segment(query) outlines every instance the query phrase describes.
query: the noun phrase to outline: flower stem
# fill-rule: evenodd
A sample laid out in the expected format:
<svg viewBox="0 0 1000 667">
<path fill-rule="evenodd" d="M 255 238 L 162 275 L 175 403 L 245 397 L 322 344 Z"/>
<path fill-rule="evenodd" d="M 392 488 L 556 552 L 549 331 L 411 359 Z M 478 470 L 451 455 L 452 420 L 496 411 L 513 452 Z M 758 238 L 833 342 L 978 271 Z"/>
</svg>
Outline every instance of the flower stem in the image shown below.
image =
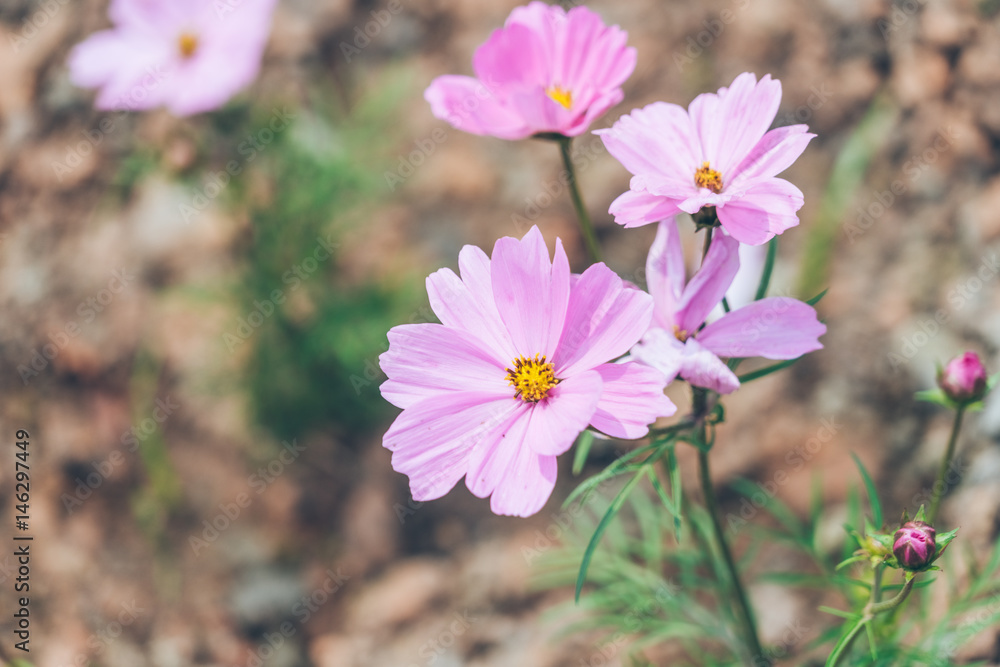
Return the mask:
<svg viewBox="0 0 1000 667">
<path fill-rule="evenodd" d="M 570 152 L 572 137 L 560 137 L 558 141 L 563 162 L 565 168 L 572 201 L 578 218 L 585 243 L 593 261 L 601 262 L 601 251 L 589 216 L 583 202 Z"/>
<path fill-rule="evenodd" d="M 760 659 L 766 659 L 758 637 L 753 613 L 743 587 L 730 549 L 726 540 L 719 516 L 717 500 L 711 479 L 707 449 L 699 447 L 699 471 L 702 492 L 719 550 L 729 573 L 738 608 L 738 614 L 746 644 L 756 665 Z M 706 440 L 705 412 L 707 408 L 707 391 L 694 388 L 694 414 L 699 420 L 699 439 L 704 444 Z"/>
<path fill-rule="evenodd" d="M 704 240 L 702 260 L 702 263 L 704 263 L 704 259 L 707 254 L 712 242 L 713 234 L 713 227 L 706 227 L 705 229 L 706 235 Z"/>
<path fill-rule="evenodd" d="M 930 508 L 926 516 L 927 523 L 933 523 L 945 489 L 945 478 L 950 468 L 962 422 L 965 409 L 965 405 L 961 405 L 956 408 L 955 416 L 946 451 L 940 467 L 936 482 L 932 488 L 932 496 Z"/>
<path fill-rule="evenodd" d="M 827 661 L 827 667 L 837 667 L 850 648 L 857 636 L 878 614 L 891 611 L 899 607 L 907 598 L 912 590 L 916 576 L 907 572 L 903 587 L 896 596 L 889 600 L 878 603 L 876 589 L 880 588 L 882 566 L 878 565 L 875 571 L 875 578 L 872 589 L 872 597 L 862 611 L 862 615 L 855 623 L 843 640 L 839 642 L 835 651 L 831 656 L 832 660 Z"/>
</svg>

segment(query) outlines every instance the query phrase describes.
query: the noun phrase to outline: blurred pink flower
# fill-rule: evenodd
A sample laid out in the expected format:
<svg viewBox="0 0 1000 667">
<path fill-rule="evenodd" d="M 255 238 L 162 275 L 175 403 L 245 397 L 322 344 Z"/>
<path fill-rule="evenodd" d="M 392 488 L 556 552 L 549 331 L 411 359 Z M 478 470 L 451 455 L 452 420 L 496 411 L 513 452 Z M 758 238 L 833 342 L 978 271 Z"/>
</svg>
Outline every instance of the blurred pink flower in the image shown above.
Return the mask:
<svg viewBox="0 0 1000 667">
<path fill-rule="evenodd" d="M 111 0 L 109 15 L 114 28 L 95 33 L 74 48 L 69 58 L 70 77 L 77 86 L 100 89 L 94 105 L 99 109 L 146 109 L 165 106 L 174 114 L 184 116 L 218 108 L 240 89 L 252 82 L 257 75 L 269 32 L 274 0 Z"/>
<path fill-rule="evenodd" d="M 803 195 L 796 186 L 775 176 L 791 165 L 814 136 L 801 124 L 767 131 L 777 112 L 781 96 L 781 83 L 766 75 L 758 82 L 752 72 L 739 75 L 730 87 L 696 97 L 688 109 L 659 101 L 620 118 L 611 128 L 595 131 L 602 139 L 608 151 L 633 174 L 629 190 L 617 198 L 609 208 L 617 223 L 630 228 L 664 220 L 682 212 L 694 214 L 704 207 L 714 207 L 721 225 L 738 241 L 757 246 L 798 223 L 796 213 L 803 205 Z"/>
<path fill-rule="evenodd" d="M 986 370 L 978 354 L 968 350 L 962 355 L 950 361 L 939 373 L 938 383 L 940 387 L 949 398 L 957 403 L 969 403 L 981 400 L 987 392 L 988 386 L 988 379 Z"/>
<path fill-rule="evenodd" d="M 514 9 L 502 29 L 496 30 L 474 55 L 473 68 L 478 78 L 450 75 L 437 77 L 424 93 L 434 115 L 467 132 L 507 139 L 521 139 L 540 133 L 554 133 L 575 137 L 584 132 L 593 121 L 623 99 L 622 83 L 631 75 L 636 63 L 636 50 L 626 46 L 627 34 L 616 26 L 607 27 L 596 13 L 580 5 L 568 11 L 539 1 Z"/>
<path fill-rule="evenodd" d="M 823 347 L 817 339 L 827 331 L 812 307 L 795 299 L 780 297 L 764 298 L 732 311 L 702 328 L 707 316 L 723 298 L 739 267 L 738 242 L 733 238 L 717 233 L 700 269 L 686 285 L 682 248 L 675 220 L 661 221 L 647 260 L 646 273 L 649 291 L 655 302 L 653 320 L 649 330 L 631 351 L 630 357 L 661 370 L 669 381 L 678 375 L 693 385 L 710 389 L 723 394 L 730 393 L 740 386 L 737 377 L 720 358 L 764 357 L 771 359 L 792 359 Z"/>
<path fill-rule="evenodd" d="M 380 388 L 386 400 L 403 409 L 384 437 L 383 445 L 392 452 L 393 469 L 408 476 L 414 500 L 432 500 L 444 495 L 465 475 L 468 489 L 478 497 L 491 496 L 491 509 L 497 514 L 527 516 L 539 511 L 550 495 L 556 479 L 556 456 L 568 450 L 579 433 L 589 426 L 620 439 L 642 437 L 656 418 L 673 414 L 676 408 L 662 392 L 665 380 L 657 370 L 635 363 L 607 363 L 626 353 L 650 324 L 653 306 L 650 295 L 628 286 L 603 264 L 594 264 L 572 282 L 568 261 L 560 240 L 556 241 L 554 263 L 536 226 L 522 240 L 506 237 L 497 241 L 491 259 L 477 247 L 465 246 L 459 256 L 460 278 L 449 269 L 441 269 L 426 279 L 431 306 L 442 323 L 398 325 L 388 332 L 389 350 L 380 356 L 380 366 L 389 378 Z"/>
</svg>

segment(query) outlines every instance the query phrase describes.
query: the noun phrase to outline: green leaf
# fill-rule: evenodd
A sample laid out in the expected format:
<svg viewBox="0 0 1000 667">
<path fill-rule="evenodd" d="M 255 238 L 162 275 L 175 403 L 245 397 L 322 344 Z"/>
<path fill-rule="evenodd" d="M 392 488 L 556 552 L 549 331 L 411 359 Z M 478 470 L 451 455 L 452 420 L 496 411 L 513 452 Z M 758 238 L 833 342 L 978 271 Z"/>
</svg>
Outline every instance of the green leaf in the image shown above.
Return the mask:
<svg viewBox="0 0 1000 667">
<path fill-rule="evenodd" d="M 582 559 L 576 583 L 575 594 L 575 601 L 579 601 L 582 588 L 593 556 L 601 537 L 614 517 L 619 511 L 636 485 L 643 475 L 643 470 L 639 470 L 619 492 L 597 526 L 587 546 Z"/>
<path fill-rule="evenodd" d="M 878 658 L 876 643 L 873 626 L 869 623 L 870 624 L 866 624 L 866 628 L 872 659 L 877 662 Z"/>
<path fill-rule="evenodd" d="M 933 403 L 951 409 L 957 409 L 958 405 L 951 400 L 940 388 L 935 388 L 928 390 L 922 390 L 915 393 L 914 398 L 919 401 Z"/>
<path fill-rule="evenodd" d="M 774 236 L 768 243 L 767 252 L 765 262 L 758 287 L 755 294 L 754 301 L 759 300 L 765 297 L 769 286 L 776 257 L 778 241 L 778 237 Z"/>
<path fill-rule="evenodd" d="M 839 570 L 849 565 L 854 563 L 868 560 L 871 557 L 867 554 L 862 554 L 860 555 L 853 556 L 841 562 L 834 567 L 835 571 Z"/>
<path fill-rule="evenodd" d="M 826 606 L 819 606 L 817 610 L 830 614 L 851 620 L 857 620 L 861 617 L 858 614 L 844 611 Z"/>
<path fill-rule="evenodd" d="M 577 439 L 572 468 L 573 475 L 579 475 L 582 471 L 587 459 L 589 452 L 594 441 L 594 433 L 588 429 L 583 431 Z"/>
<path fill-rule="evenodd" d="M 845 624 L 843 633 L 831 652 L 825 664 L 828 667 L 835 667 L 838 663 L 845 652 L 849 649 L 851 644 L 856 636 L 868 622 L 862 618 Z"/>
<path fill-rule="evenodd" d="M 874 482 L 857 455 L 852 452 L 851 455 L 855 462 L 860 472 L 865 485 L 871 510 L 873 515 L 874 524 L 880 529 L 884 526 L 882 509 Z"/>
<path fill-rule="evenodd" d="M 784 361 L 738 376 L 738 379 L 741 384 L 766 376 L 790 366 L 803 357 Z"/>
<path fill-rule="evenodd" d="M 959 528 L 957 528 L 947 532 L 938 534 L 937 535 L 935 540 L 936 544 L 936 548 L 935 555 L 933 560 L 937 560 L 943 553 L 952 540 L 954 540 L 957 535 Z"/>
<path fill-rule="evenodd" d="M 813 297 L 805 301 L 806 304 L 810 306 L 814 306 L 819 303 L 829 290 L 829 288 L 823 290 Z"/>
</svg>

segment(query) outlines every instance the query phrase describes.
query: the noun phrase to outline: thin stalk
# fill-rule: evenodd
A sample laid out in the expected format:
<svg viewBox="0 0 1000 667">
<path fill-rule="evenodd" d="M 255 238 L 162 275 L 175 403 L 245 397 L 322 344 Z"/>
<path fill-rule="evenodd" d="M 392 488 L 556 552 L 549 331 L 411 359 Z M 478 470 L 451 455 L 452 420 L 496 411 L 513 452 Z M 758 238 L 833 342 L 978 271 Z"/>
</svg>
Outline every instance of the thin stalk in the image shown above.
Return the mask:
<svg viewBox="0 0 1000 667">
<path fill-rule="evenodd" d="M 570 151 L 572 139 L 568 137 L 560 137 L 558 141 L 563 162 L 565 168 L 572 201 L 577 214 L 583 237 L 589 253 L 594 262 L 601 262 L 601 251 L 589 216 L 583 202 Z"/>
<path fill-rule="evenodd" d="M 726 540 L 719 516 L 717 499 L 711 479 L 708 455 L 709 453 L 706 449 L 699 447 L 699 471 L 702 492 L 707 510 L 710 517 L 715 538 L 729 574 L 739 610 L 738 617 L 741 624 L 745 642 L 754 660 L 765 655 L 759 639 L 752 610 L 740 579 L 732 553 Z M 705 412 L 707 408 L 707 391 L 694 389 L 694 414 L 699 421 L 698 430 L 699 439 L 703 444 L 707 442 L 706 437 Z"/>
<path fill-rule="evenodd" d="M 704 240 L 703 251 L 702 263 L 704 263 L 704 259 L 710 247 L 712 241 L 713 235 L 713 227 L 706 227 L 706 235 Z"/>
<path fill-rule="evenodd" d="M 847 654 L 857 636 L 878 614 L 888 612 L 896 609 L 905 601 L 911 592 L 916 578 L 913 574 L 907 573 L 903 587 L 896 596 L 889 600 L 881 602 L 875 602 L 875 591 L 881 580 L 881 565 L 876 570 L 876 578 L 873 584 L 872 597 L 863 610 L 861 618 L 857 621 L 843 641 L 838 642 L 835 655 L 831 654 L 832 661 L 827 660 L 827 667 L 836 667 Z"/>
<path fill-rule="evenodd" d="M 945 479 L 951 464 L 962 423 L 965 408 L 963 404 L 956 409 L 955 416 L 946 451 L 935 483 L 932 489 L 932 496 L 930 508 L 926 515 L 926 522 L 933 524 L 938 508 L 944 492 L 945 484 Z"/>
</svg>

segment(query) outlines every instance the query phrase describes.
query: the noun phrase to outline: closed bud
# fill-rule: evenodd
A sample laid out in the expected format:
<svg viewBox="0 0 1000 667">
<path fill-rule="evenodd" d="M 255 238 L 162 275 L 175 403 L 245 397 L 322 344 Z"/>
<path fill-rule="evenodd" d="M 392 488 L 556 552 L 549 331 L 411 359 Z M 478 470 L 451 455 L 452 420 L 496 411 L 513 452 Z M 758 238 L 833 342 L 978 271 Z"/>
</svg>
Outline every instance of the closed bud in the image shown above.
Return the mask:
<svg viewBox="0 0 1000 667">
<path fill-rule="evenodd" d="M 936 550 L 936 529 L 924 521 L 907 521 L 896 532 L 893 539 L 893 553 L 902 568 L 908 570 L 921 570 L 931 563 L 935 556 Z"/>
<path fill-rule="evenodd" d="M 952 360 L 939 372 L 938 383 L 943 392 L 953 401 L 960 404 L 967 404 L 981 400 L 985 395 L 987 391 L 988 380 L 986 370 L 980 358 L 975 352 L 967 351 L 962 355 Z"/>
</svg>

